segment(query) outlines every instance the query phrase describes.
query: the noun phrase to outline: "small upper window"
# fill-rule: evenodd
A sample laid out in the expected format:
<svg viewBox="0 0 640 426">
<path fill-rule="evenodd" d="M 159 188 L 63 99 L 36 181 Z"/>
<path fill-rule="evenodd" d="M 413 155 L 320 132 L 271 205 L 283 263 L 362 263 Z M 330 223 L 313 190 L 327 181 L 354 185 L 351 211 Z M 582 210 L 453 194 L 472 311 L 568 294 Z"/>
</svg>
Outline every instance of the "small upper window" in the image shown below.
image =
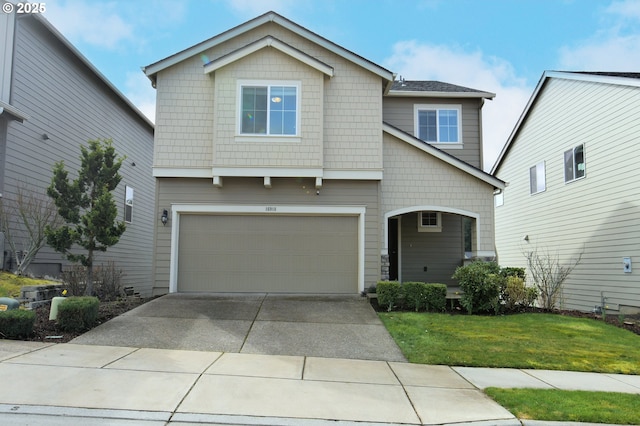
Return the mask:
<svg viewBox="0 0 640 426">
<path fill-rule="evenodd" d="M 546 189 L 545 167 L 545 163 L 541 162 L 530 168 L 530 194 L 534 194 L 545 191 Z"/>
<path fill-rule="evenodd" d="M 584 144 L 581 144 L 572 149 L 568 150 L 564 152 L 564 174 L 565 182 L 570 182 L 584 177 L 586 169 L 585 167 L 584 148 Z"/>
<path fill-rule="evenodd" d="M 422 211 L 418 216 L 418 232 L 441 232 L 442 228 L 441 217 L 441 213 L 433 211 Z"/>
<path fill-rule="evenodd" d="M 462 143 L 460 118 L 461 116 L 461 107 L 454 105 L 417 105 L 415 108 L 416 113 L 415 120 L 415 133 L 419 139 L 431 143 L 456 144 Z"/>
<path fill-rule="evenodd" d="M 125 186 L 125 195 L 124 216 L 125 222 L 130 223 L 132 222 L 133 198 L 134 198 L 134 188 L 127 186 Z"/>
<path fill-rule="evenodd" d="M 240 111 L 241 115 L 240 124 L 240 133 L 246 135 L 298 135 L 298 87 L 294 85 L 241 85 L 241 100 Z"/>
</svg>

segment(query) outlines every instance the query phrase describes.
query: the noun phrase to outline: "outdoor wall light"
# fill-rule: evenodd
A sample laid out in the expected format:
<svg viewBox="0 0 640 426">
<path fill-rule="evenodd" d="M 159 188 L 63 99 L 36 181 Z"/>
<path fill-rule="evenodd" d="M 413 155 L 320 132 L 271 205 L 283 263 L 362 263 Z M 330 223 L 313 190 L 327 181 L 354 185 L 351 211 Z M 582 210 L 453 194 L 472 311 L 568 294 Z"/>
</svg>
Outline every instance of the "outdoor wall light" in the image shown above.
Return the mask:
<svg viewBox="0 0 640 426">
<path fill-rule="evenodd" d="M 168 220 L 168 211 L 165 209 L 163 209 L 163 212 L 161 217 L 161 221 L 163 225 L 163 226 L 167 224 Z"/>
</svg>

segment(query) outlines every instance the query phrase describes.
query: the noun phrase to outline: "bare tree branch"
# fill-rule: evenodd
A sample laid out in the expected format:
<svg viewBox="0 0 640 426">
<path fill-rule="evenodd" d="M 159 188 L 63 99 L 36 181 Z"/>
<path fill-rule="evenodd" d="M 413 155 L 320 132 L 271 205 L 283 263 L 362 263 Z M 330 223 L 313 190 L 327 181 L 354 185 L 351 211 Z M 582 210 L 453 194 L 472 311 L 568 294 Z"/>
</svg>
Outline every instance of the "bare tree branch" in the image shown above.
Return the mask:
<svg viewBox="0 0 640 426">
<path fill-rule="evenodd" d="M 528 273 L 538 290 L 541 303 L 543 308 L 551 310 L 556 307 L 562 296 L 562 287 L 565 280 L 580 262 L 584 252 L 584 248 L 579 254 L 577 258 L 572 260 L 566 264 L 562 264 L 558 254 L 554 255 L 548 253 L 540 253 L 537 248 L 531 251 L 524 251 L 523 253 L 527 260 Z"/>
<path fill-rule="evenodd" d="M 16 264 L 15 274 L 23 275 L 39 251 L 44 246 L 46 239 L 45 229 L 49 226 L 56 226 L 60 224 L 60 219 L 54 204 L 50 198 L 43 194 L 38 193 L 22 184 L 18 186 L 14 199 L 4 198 L 0 201 L 0 227 L 10 248 L 11 252 Z"/>
</svg>

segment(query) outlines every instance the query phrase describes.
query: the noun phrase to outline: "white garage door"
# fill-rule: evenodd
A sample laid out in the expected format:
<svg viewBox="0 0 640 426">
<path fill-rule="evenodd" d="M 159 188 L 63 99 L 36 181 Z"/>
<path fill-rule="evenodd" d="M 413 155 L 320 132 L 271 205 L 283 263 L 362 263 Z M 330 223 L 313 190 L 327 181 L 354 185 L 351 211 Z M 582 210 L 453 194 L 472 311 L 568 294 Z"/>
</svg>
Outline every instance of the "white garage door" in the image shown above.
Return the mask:
<svg viewBox="0 0 640 426">
<path fill-rule="evenodd" d="M 297 293 L 343 293 L 354 294 L 358 292 L 358 217 L 352 216 L 223 215 L 182 214 L 180 220 L 178 252 L 178 292 L 274 292 Z"/>
</svg>

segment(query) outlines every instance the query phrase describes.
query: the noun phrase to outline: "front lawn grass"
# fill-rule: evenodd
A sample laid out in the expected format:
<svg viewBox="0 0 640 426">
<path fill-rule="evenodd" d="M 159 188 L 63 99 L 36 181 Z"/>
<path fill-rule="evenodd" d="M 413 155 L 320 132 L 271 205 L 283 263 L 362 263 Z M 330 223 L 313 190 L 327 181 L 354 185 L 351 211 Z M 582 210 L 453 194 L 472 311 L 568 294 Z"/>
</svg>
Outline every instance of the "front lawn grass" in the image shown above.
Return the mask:
<svg viewBox="0 0 640 426">
<path fill-rule="evenodd" d="M 520 368 L 629 374 L 640 374 L 640 336 L 626 330 L 587 318 L 575 318 L 553 314 L 529 313 L 499 316 L 457 315 L 431 313 L 392 312 L 378 314 L 408 360 L 413 363 L 479 367 Z"/>
<path fill-rule="evenodd" d="M 604 392 L 568 391 L 544 389 L 509 389 L 487 388 L 485 392 L 519 419 L 532 419 L 545 421 L 558 421 L 640 425 L 640 395 Z"/>
</svg>

